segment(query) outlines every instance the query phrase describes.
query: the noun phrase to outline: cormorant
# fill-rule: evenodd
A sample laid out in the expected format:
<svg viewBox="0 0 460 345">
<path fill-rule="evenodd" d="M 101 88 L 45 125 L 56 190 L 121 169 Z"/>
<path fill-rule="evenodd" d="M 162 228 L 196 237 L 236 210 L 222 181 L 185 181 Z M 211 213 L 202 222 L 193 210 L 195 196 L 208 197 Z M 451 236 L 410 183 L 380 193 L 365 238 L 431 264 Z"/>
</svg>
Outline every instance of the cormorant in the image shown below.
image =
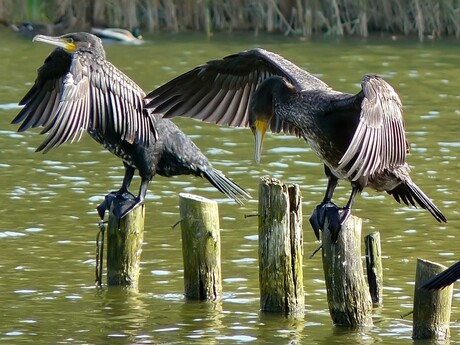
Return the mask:
<svg viewBox="0 0 460 345">
<path fill-rule="evenodd" d="M 255 137 L 255 160 L 259 162 L 264 135 L 268 129 L 276 133 L 282 132 L 304 138 L 318 157 L 323 161 L 328 181 L 325 197 L 315 210 L 310 220 L 317 236 L 324 223 L 327 213 L 331 230 L 337 233 L 343 223 L 350 214 L 356 196 L 366 187 L 391 194 L 397 201 L 427 209 L 438 222 L 446 222 L 444 215 L 411 179 L 406 157 L 409 147 L 406 140 L 400 99 L 392 87 L 377 75 L 365 75 L 361 83 L 362 89 L 355 95 L 335 91 L 322 81 L 279 55 L 262 49 L 252 49 L 205 63 L 177 77 L 149 93 L 147 107 L 168 117 L 183 116 L 236 127 L 250 127 Z M 339 178 L 351 182 L 352 190 L 347 205 L 339 210 L 331 200 Z"/>
<path fill-rule="evenodd" d="M 157 141 L 153 144 L 139 148 L 137 153 L 141 164 L 138 168 L 141 176 L 147 172 L 153 176 L 156 174 L 166 177 L 170 177 L 180 175 L 193 175 L 205 178 L 217 189 L 241 205 L 244 201 L 252 197 L 242 188 L 228 178 L 221 172 L 215 169 L 200 150 L 185 133 L 184 133 L 171 121 L 162 117 L 161 115 L 154 114 L 156 119 L 155 126 L 159 134 Z M 105 211 L 110 208 L 110 204 L 114 198 L 122 195 L 124 199 L 131 199 L 128 189 L 136 169 L 125 162 L 125 174 L 122 185 L 119 191 L 110 193 L 98 208 L 99 215 L 103 220 Z"/>
<path fill-rule="evenodd" d="M 244 190 L 213 169 L 195 145 L 170 121 L 154 115 L 151 111 L 145 108 L 144 91 L 127 76 L 106 60 L 101 40 L 90 33 L 79 32 L 56 37 L 38 35 L 33 40 L 58 46 L 46 59 L 43 66 L 38 69 L 38 75 L 33 86 L 19 103 L 25 106 L 13 120 L 13 124 L 22 123 L 17 131 L 24 131 L 31 127 L 43 127 L 42 134 L 47 134 L 46 138 L 36 150 L 45 152 L 67 141 L 79 140 L 83 131 L 87 131 L 90 136 L 111 152 L 122 159 L 125 167 L 125 173 L 122 186 L 119 191 L 112 193 L 125 199 L 114 212 L 120 219 L 143 202 L 149 182 L 156 173 L 167 176 L 190 173 L 208 178 L 214 186 L 239 202 L 249 196 Z M 138 196 L 133 198 L 127 190 L 137 168 L 141 179 Z M 158 138 L 156 126 L 161 129 L 163 138 Z"/>
<path fill-rule="evenodd" d="M 460 278 L 460 261 L 459 261 L 445 270 L 431 278 L 420 287 L 426 289 L 441 289 L 446 287 L 452 284 Z"/>
</svg>

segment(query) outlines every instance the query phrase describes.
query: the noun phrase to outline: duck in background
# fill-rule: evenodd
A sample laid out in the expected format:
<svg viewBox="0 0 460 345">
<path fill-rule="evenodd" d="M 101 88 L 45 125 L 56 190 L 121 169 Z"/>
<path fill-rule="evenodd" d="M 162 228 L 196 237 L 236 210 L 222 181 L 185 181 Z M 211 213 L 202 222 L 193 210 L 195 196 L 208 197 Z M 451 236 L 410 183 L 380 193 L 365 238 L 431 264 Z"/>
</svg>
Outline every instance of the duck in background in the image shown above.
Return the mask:
<svg viewBox="0 0 460 345">
<path fill-rule="evenodd" d="M 54 23 L 41 23 L 23 22 L 19 24 L 11 24 L 10 26 L 13 31 L 26 38 L 31 39 L 37 35 L 58 36 L 74 31 L 88 31 L 107 42 L 109 41 L 118 42 L 125 44 L 140 45 L 145 42 L 140 32 L 139 28 L 135 28 L 131 31 L 121 28 L 110 28 L 94 27 L 90 28 L 90 25 L 81 25 L 74 16 L 64 16 Z"/>
<path fill-rule="evenodd" d="M 57 20 L 55 23 L 43 23 L 23 22 L 19 24 L 11 24 L 10 27 L 13 31 L 26 38 L 31 39 L 37 35 L 41 34 L 42 35 L 57 36 L 62 35 L 70 31 L 75 31 L 75 29 L 80 27 L 78 20 L 75 16 L 69 15 L 65 15 Z"/>
<path fill-rule="evenodd" d="M 95 35 L 104 40 L 110 40 L 115 41 L 126 44 L 140 45 L 145 42 L 138 28 L 133 28 L 132 32 L 126 29 L 118 28 L 99 28 L 95 27 L 91 29 L 91 33 Z"/>
</svg>

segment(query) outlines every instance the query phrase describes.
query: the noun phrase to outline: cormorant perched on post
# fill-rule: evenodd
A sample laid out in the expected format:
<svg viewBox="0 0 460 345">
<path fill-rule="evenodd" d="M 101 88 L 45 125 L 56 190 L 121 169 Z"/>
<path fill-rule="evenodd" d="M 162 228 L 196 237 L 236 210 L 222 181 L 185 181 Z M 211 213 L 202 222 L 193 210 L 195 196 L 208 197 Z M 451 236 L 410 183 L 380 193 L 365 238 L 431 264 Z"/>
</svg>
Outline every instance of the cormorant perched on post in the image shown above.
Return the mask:
<svg viewBox="0 0 460 345">
<path fill-rule="evenodd" d="M 441 289 L 446 287 L 452 284 L 460 278 L 460 261 L 459 261 L 445 270 L 431 278 L 420 287 L 426 289 Z"/>
<path fill-rule="evenodd" d="M 169 118 L 177 116 L 191 117 L 209 122 L 237 127 L 250 127 L 255 135 L 255 159 L 259 162 L 264 134 L 268 129 L 276 133 L 282 132 L 304 138 L 323 162 L 328 181 L 325 197 L 310 219 L 316 234 L 323 228 L 326 214 L 330 215 L 331 230 L 337 233 L 340 227 L 350 214 L 356 196 L 366 187 L 391 194 L 397 201 L 427 209 L 438 222 L 446 222 L 444 215 L 410 178 L 406 155 L 408 148 L 405 136 L 401 102 L 393 88 L 381 78 L 375 75 L 365 75 L 361 83 L 362 89 L 355 95 L 335 91 L 322 81 L 277 54 L 261 49 L 253 49 L 208 62 L 179 76 L 148 94 L 146 98 L 150 100 L 147 107 Z M 347 205 L 339 210 L 331 200 L 339 178 L 351 182 L 352 190 Z"/>
<path fill-rule="evenodd" d="M 33 86 L 20 102 L 24 107 L 11 123 L 22 123 L 17 131 L 23 131 L 31 127 L 43 127 L 42 134 L 47 134 L 46 139 L 36 150 L 45 152 L 68 141 L 79 140 L 83 131 L 87 131 L 91 137 L 122 159 L 125 167 L 125 173 L 121 189 L 111 194 L 125 199 L 114 212 L 121 218 L 143 203 L 149 182 L 156 173 L 165 176 L 184 174 L 192 174 L 206 178 L 219 190 L 239 202 L 249 196 L 245 191 L 212 167 L 196 146 L 170 121 L 154 115 L 151 111 L 146 109 L 143 90 L 127 76 L 106 60 L 101 40 L 92 34 L 81 32 L 55 37 L 38 35 L 33 40 L 58 46 L 46 59 L 43 66 L 39 68 L 37 77 Z M 134 197 L 127 191 L 136 169 L 138 169 L 141 180 L 138 196 Z M 157 131 L 161 133 L 162 137 L 157 136 Z"/>
</svg>

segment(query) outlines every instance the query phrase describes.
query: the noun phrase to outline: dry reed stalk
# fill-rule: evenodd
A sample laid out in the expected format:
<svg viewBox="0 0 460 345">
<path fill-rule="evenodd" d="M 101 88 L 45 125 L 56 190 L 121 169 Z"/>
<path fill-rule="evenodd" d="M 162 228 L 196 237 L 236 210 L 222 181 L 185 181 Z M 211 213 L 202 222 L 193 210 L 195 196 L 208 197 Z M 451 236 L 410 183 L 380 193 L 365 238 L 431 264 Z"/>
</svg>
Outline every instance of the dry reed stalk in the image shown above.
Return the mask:
<svg viewBox="0 0 460 345">
<path fill-rule="evenodd" d="M 424 28 L 425 30 L 424 23 L 424 18 L 420 5 L 419 0 L 415 0 L 414 2 L 415 10 L 414 8 L 415 25 L 418 35 L 419 41 L 423 41 L 424 35 Z"/>
<path fill-rule="evenodd" d="M 335 19 L 336 23 L 335 31 L 337 36 L 343 37 L 344 35 L 343 29 L 340 16 L 340 12 L 339 7 L 336 0 L 332 0 L 332 4 L 334 14 L 333 17 Z"/>
<path fill-rule="evenodd" d="M 16 22 L 27 21 L 46 23 L 55 23 L 71 16 L 78 18 L 80 29 L 86 29 L 86 24 L 100 26 L 125 27 L 129 29 L 140 27 L 148 32 L 161 31 L 181 32 L 186 30 L 205 31 L 209 34 L 213 31 L 254 30 L 256 34 L 261 30 L 268 32 L 280 32 L 286 34 L 300 34 L 306 37 L 323 33 L 339 36 L 350 35 L 368 36 L 370 31 L 380 31 L 394 34 L 417 35 L 421 41 L 425 36 L 438 37 L 445 35 L 460 36 L 460 3 L 456 0 L 384 0 L 196 0 L 84 0 L 77 2 L 69 0 L 46 0 L 30 2 L 26 1 L 0 0 L 0 21 L 10 24 L 12 16 Z"/>
<path fill-rule="evenodd" d="M 13 17 L 13 10 L 14 6 L 13 5 L 12 0 L 0 0 L 0 23 L 7 25 L 11 22 L 11 18 Z"/>
</svg>

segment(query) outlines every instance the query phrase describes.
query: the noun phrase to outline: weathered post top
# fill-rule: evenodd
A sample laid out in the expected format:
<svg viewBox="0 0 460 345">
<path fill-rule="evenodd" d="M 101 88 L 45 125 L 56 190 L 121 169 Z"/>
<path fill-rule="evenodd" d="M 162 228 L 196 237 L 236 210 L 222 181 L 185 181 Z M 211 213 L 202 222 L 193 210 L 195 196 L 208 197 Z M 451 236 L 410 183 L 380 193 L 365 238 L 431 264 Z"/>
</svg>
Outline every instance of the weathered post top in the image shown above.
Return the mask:
<svg viewBox="0 0 460 345">
<path fill-rule="evenodd" d="M 222 293 L 221 262 L 221 252 L 219 218 L 218 207 L 217 202 L 197 195 L 186 193 L 179 193 L 182 241 L 184 272 L 184 280 L 185 296 L 190 299 L 207 300 L 220 300 Z"/>
</svg>

